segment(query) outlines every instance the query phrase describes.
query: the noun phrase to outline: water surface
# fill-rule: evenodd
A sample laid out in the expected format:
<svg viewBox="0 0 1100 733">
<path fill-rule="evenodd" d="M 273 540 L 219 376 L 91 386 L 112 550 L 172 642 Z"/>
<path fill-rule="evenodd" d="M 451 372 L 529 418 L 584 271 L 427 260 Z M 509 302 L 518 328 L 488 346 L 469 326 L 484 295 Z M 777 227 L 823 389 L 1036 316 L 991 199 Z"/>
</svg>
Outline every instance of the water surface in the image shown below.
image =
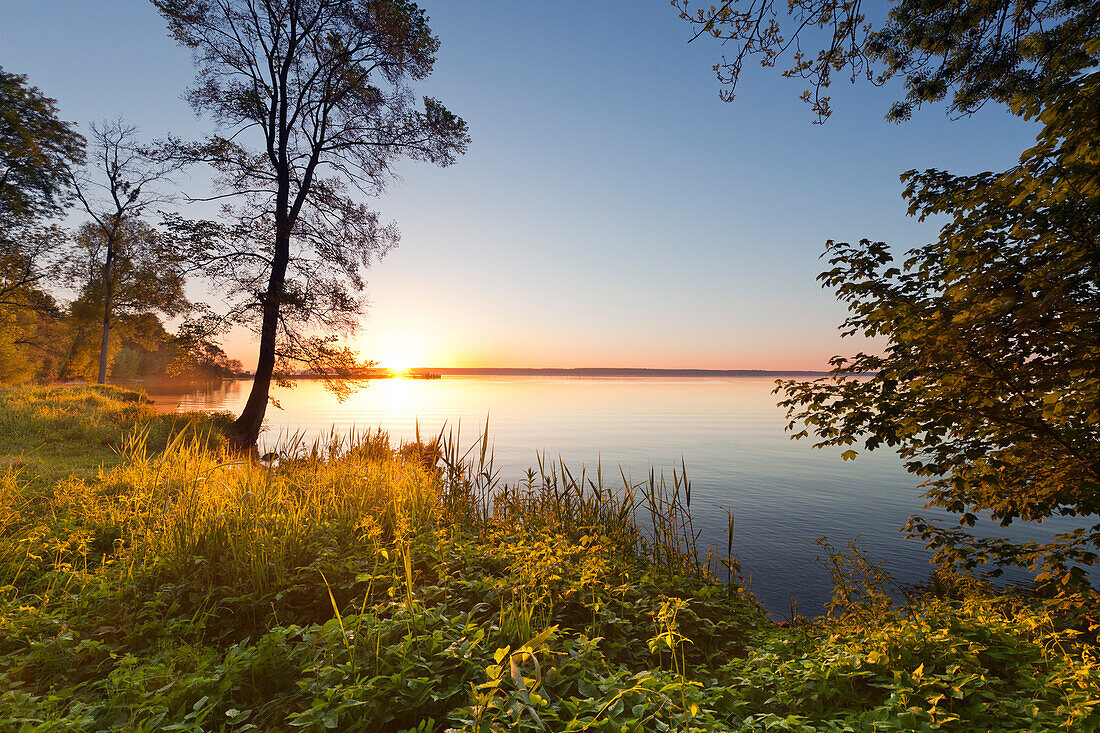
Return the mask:
<svg viewBox="0 0 1100 733">
<path fill-rule="evenodd" d="M 541 453 L 574 468 L 602 461 L 605 476 L 617 476 L 619 466 L 635 482 L 644 479 L 652 468 L 669 476 L 684 463 L 692 484 L 692 508 L 706 544 L 721 543 L 724 553 L 727 507 L 736 515 L 734 549 L 757 597 L 774 613 L 787 616 L 794 602 L 805 615 L 819 614 L 831 591 L 827 574 L 814 560 L 820 552 L 812 540 L 825 535 L 837 547 L 854 538 L 902 582 L 917 583 L 929 576 L 928 554 L 919 541 L 905 539 L 898 529 L 913 512 L 955 520 L 946 513 L 924 510 L 917 479 L 905 472 L 898 457 L 889 451 L 864 452 L 854 461 L 841 461 L 839 450 L 814 450 L 808 441 L 790 441 L 771 377 L 678 378 L 631 377 L 447 376 L 438 380 L 375 379 L 342 404 L 317 381 L 299 380 L 294 388 L 274 390 L 282 409 L 269 408 L 263 442 L 269 445 L 288 432 L 303 431 L 309 436 L 352 428 L 384 428 L 396 440 L 413 440 L 418 422 L 422 435 L 432 435 L 445 426 L 461 426 L 466 441 L 472 442 L 488 417 L 496 460 L 505 481 L 519 481 Z M 163 408 L 240 411 L 251 382 L 229 381 L 213 386 L 184 388 L 149 383 L 142 385 Z M 1013 525 L 1012 537 L 1039 540 L 1077 525 L 1067 520 L 1052 520 L 1040 525 Z M 978 525 L 988 535 L 1003 529 Z"/>
</svg>

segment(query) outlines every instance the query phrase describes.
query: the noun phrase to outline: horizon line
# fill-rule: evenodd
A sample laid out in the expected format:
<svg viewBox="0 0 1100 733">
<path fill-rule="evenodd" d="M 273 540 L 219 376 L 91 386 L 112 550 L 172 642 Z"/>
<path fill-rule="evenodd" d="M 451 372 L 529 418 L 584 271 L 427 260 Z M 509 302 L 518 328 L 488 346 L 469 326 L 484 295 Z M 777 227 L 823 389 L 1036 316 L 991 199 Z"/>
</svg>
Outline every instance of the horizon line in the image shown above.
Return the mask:
<svg viewBox="0 0 1100 733">
<path fill-rule="evenodd" d="M 517 373 L 541 372 L 562 373 L 624 373 L 707 374 L 772 375 L 797 374 L 825 375 L 829 372 L 823 370 L 795 369 L 723 369 L 688 367 L 664 368 L 638 367 L 442 367 L 426 366 L 424 367 L 410 367 L 404 371 L 426 370 L 441 373 Z M 375 367 L 388 370 L 388 367 Z"/>
</svg>

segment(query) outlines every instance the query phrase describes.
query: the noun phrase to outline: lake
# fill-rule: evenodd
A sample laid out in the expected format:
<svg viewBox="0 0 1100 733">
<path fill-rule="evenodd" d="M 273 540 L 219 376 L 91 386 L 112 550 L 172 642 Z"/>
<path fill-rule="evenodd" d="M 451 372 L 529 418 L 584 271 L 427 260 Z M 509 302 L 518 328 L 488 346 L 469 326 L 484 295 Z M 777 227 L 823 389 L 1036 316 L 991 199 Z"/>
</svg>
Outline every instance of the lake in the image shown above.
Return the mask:
<svg viewBox="0 0 1100 733">
<path fill-rule="evenodd" d="M 464 442 L 473 443 L 488 417 L 492 443 L 503 481 L 519 481 L 541 453 L 556 461 L 559 457 L 572 469 L 602 461 L 605 476 L 616 476 L 620 465 L 628 477 L 640 482 L 652 468 L 669 476 L 684 463 L 692 486 L 692 508 L 707 546 L 720 541 L 724 553 L 727 507 L 735 513 L 734 549 L 755 594 L 773 614 L 788 616 L 793 602 L 804 615 L 818 615 L 831 592 L 828 575 L 814 560 L 821 553 L 812 540 L 825 535 L 838 548 L 853 538 L 901 582 L 914 583 L 927 579 L 930 567 L 922 542 L 905 539 L 898 529 L 913 512 L 955 519 L 944 512 L 924 510 L 916 478 L 906 473 L 897 455 L 888 451 L 864 452 L 854 461 L 841 461 L 839 450 L 814 450 L 808 441 L 791 441 L 784 431 L 784 412 L 776 406 L 775 377 L 644 377 L 446 376 L 437 380 L 376 379 L 341 404 L 319 381 L 298 380 L 293 388 L 273 391 L 282 409 L 269 407 L 263 443 L 271 446 L 281 435 L 300 430 L 308 436 L 351 429 L 382 428 L 395 440 L 413 440 L 418 422 L 421 435 L 432 436 L 444 426 L 461 426 Z M 141 383 L 161 409 L 240 411 L 247 397 L 250 381 L 230 381 L 199 387 Z M 1039 525 L 1013 525 L 1011 535 L 1018 539 L 1042 539 L 1082 523 L 1058 518 Z M 1000 529 L 985 522 L 982 532 L 993 535 Z"/>
</svg>

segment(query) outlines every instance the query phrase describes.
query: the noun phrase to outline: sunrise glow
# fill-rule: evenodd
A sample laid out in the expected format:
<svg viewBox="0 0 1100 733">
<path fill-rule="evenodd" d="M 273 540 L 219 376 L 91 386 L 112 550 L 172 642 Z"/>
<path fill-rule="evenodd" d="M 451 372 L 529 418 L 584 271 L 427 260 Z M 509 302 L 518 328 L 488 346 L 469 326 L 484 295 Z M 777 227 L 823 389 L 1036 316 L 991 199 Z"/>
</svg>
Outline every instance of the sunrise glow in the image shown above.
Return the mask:
<svg viewBox="0 0 1100 733">
<path fill-rule="evenodd" d="M 398 373 L 405 373 L 416 365 L 411 355 L 407 350 L 399 349 L 395 349 L 388 352 L 380 360 L 380 366 L 393 372 Z"/>
</svg>

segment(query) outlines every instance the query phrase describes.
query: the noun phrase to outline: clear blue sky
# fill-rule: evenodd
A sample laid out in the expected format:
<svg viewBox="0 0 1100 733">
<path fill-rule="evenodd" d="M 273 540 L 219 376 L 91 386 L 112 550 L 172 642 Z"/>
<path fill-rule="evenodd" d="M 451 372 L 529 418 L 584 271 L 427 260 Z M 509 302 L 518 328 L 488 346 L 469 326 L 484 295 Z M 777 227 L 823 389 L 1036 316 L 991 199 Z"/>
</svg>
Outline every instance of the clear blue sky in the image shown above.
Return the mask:
<svg viewBox="0 0 1100 733">
<path fill-rule="evenodd" d="M 720 103 L 711 66 L 722 50 L 704 38 L 689 45 L 690 32 L 665 0 L 424 0 L 442 44 L 435 73 L 421 88 L 467 120 L 474 141 L 466 157 L 445 170 L 411 162 L 401 166 L 402 180 L 373 205 L 403 229 L 402 244 L 369 273 L 371 308 L 357 341 L 367 358 L 441 366 L 599 366 L 800 369 L 823 368 L 829 356 L 861 345 L 835 335 L 845 310 L 815 282 L 825 240 L 882 239 L 902 250 L 935 237 L 935 224 L 907 219 L 898 176 L 905 169 L 938 167 L 961 173 L 1010 167 L 1035 132 L 994 107 L 970 119 L 949 122 L 942 108 L 928 108 L 902 127 L 882 120 L 895 90 L 842 83 L 833 88 L 834 117 L 824 126 L 814 126 L 798 81 L 781 79 L 776 70 L 747 67 L 734 104 Z M 81 123 L 122 116 L 152 138 L 170 131 L 188 138 L 206 130 L 180 97 L 193 76 L 189 54 L 166 36 L 162 20 L 145 0 L 0 0 L 0 67 L 23 74 L 58 102 L 64 117 Z M 227 346 L 247 363 L 255 358 L 245 338 L 237 333 Z"/>
</svg>

